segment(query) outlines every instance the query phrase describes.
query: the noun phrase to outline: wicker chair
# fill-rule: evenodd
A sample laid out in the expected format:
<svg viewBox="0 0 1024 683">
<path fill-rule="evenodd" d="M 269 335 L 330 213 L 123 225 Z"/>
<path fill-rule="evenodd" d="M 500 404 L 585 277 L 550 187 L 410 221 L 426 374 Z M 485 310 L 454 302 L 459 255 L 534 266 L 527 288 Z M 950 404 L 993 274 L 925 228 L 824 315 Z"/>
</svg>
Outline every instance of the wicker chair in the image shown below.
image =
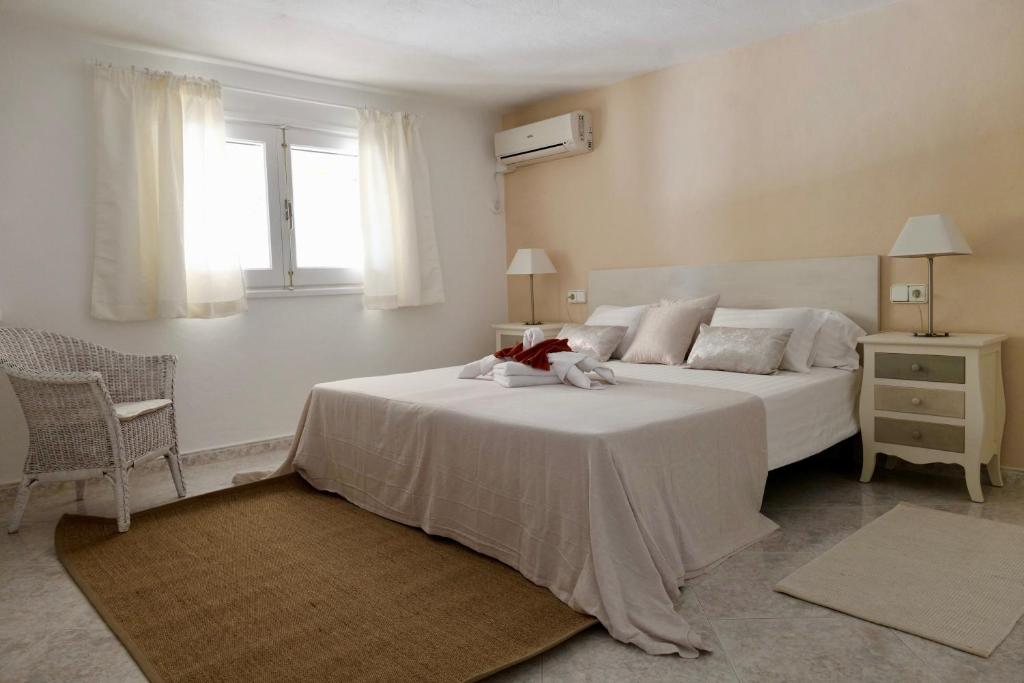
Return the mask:
<svg viewBox="0 0 1024 683">
<path fill-rule="evenodd" d="M 83 500 L 86 478 L 104 477 L 113 484 L 117 508 L 118 531 L 128 531 L 130 521 L 128 478 L 135 464 L 160 455 L 166 458 L 179 498 L 187 495 L 178 452 L 173 394 L 176 357 L 168 355 L 150 356 L 124 354 L 74 338 L 37 330 L 0 327 L 0 367 L 7 375 L 23 409 L 29 429 L 29 448 L 8 531 L 17 532 L 33 486 L 40 481 L 76 481 L 76 499 Z"/>
</svg>

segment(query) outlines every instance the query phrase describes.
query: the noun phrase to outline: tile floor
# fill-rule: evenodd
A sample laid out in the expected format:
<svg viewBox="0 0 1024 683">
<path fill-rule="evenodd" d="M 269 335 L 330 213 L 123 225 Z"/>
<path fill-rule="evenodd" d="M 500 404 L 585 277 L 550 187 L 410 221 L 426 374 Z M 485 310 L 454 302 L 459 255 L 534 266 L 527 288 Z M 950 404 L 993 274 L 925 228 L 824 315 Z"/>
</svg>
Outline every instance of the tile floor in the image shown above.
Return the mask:
<svg viewBox="0 0 1024 683">
<path fill-rule="evenodd" d="M 970 504 L 961 480 L 902 464 L 892 471 L 881 469 L 871 485 L 858 483 L 859 459 L 839 449 L 770 474 L 763 509 L 782 529 L 686 587 L 680 610 L 716 649 L 694 661 L 649 655 L 613 640 L 597 626 L 552 651 L 494 677 L 502 683 L 552 681 L 705 681 L 811 681 L 940 681 L 1024 681 L 1024 622 L 1016 628 L 990 659 L 983 659 L 772 592 L 774 582 L 902 501 L 1024 525 L 1024 479 L 1014 479 L 1003 490 L 986 487 L 987 503 Z M 113 501 L 107 485 L 90 483 L 84 503 L 75 503 L 72 490 L 35 493 L 20 534 L 0 534 L 0 681 L 7 683 L 101 681 L 105 683 L 144 681 L 140 671 L 65 573 L 55 557 L 52 544 L 53 525 L 63 512 L 113 516 Z M 274 467 L 284 454 L 266 453 L 190 466 L 186 473 L 192 495 L 226 487 L 235 472 Z M 165 470 L 138 473 L 133 480 L 132 503 L 135 510 L 174 501 L 173 485 Z M 0 502 L 4 522 L 13 501 Z"/>
</svg>

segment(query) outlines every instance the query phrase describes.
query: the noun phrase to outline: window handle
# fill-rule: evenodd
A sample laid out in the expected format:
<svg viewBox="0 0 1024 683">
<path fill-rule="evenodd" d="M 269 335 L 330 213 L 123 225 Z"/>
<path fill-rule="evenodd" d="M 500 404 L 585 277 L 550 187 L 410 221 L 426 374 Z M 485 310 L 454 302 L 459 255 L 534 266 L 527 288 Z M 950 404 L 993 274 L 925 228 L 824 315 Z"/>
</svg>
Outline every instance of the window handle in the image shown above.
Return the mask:
<svg viewBox="0 0 1024 683">
<path fill-rule="evenodd" d="M 294 233 L 294 227 L 292 219 L 293 212 L 291 199 L 286 197 L 284 200 L 284 218 L 288 228 L 289 232 Z M 294 255 L 291 253 L 289 268 L 287 272 L 288 280 L 287 288 L 290 290 L 295 290 L 294 279 Z"/>
</svg>

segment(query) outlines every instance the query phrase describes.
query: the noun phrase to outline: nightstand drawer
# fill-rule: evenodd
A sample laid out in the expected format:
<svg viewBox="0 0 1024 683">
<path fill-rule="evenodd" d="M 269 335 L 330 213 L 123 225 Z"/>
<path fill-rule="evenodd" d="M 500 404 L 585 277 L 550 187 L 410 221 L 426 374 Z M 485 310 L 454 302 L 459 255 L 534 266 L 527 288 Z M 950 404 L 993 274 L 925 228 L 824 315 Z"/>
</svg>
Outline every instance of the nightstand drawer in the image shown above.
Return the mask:
<svg viewBox="0 0 1024 683">
<path fill-rule="evenodd" d="M 891 353 L 875 353 L 875 377 L 879 378 L 965 384 L 965 360 L 962 356 Z"/>
<path fill-rule="evenodd" d="M 964 426 L 875 417 L 875 441 L 880 442 L 958 453 L 963 453 L 965 444 L 965 431 Z"/>
<path fill-rule="evenodd" d="M 875 410 L 920 414 L 963 419 L 965 415 L 965 393 L 961 391 L 890 386 L 875 384 Z"/>
</svg>

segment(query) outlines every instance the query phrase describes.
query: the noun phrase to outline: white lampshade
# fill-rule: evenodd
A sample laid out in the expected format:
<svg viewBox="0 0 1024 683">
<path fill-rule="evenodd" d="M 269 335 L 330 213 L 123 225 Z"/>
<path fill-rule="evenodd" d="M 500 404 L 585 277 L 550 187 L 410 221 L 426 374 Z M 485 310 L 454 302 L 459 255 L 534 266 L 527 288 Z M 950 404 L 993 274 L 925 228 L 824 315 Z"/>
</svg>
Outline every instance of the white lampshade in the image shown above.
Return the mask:
<svg viewBox="0 0 1024 683">
<path fill-rule="evenodd" d="M 524 275 L 553 273 L 557 272 L 545 250 L 538 248 L 525 248 L 517 251 L 506 272 L 507 275 Z"/>
<path fill-rule="evenodd" d="M 905 224 L 896 242 L 888 255 L 894 257 L 915 257 L 972 254 L 972 250 L 950 216 L 942 214 L 911 217 Z"/>
</svg>

